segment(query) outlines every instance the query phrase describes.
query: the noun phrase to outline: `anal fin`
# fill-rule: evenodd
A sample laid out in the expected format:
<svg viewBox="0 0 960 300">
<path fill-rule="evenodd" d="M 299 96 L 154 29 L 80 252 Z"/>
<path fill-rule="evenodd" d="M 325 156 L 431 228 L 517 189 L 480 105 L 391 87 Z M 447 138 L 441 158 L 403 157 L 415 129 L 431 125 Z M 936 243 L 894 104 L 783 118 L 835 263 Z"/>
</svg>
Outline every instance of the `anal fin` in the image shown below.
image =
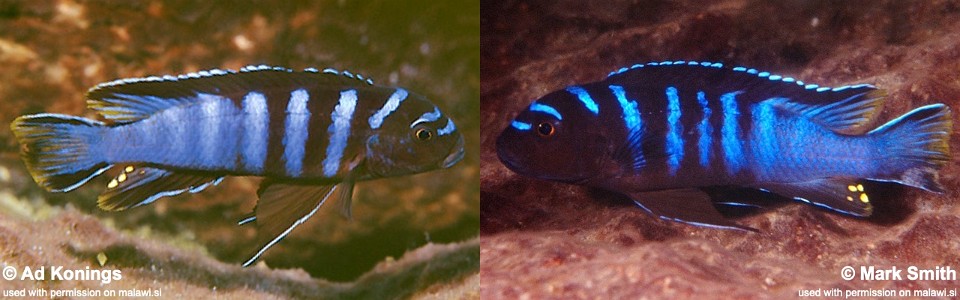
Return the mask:
<svg viewBox="0 0 960 300">
<path fill-rule="evenodd" d="M 306 221 L 318 210 L 333 191 L 335 185 L 305 185 L 277 183 L 268 179 L 263 182 L 258 192 L 260 198 L 255 209 L 253 216 L 247 216 L 239 222 L 240 226 L 254 221 L 258 228 L 257 235 L 257 242 L 260 247 L 255 254 L 242 265 L 246 267 L 252 264 L 268 249 L 285 237 L 295 228 Z"/>
<path fill-rule="evenodd" d="M 209 186 L 218 184 L 224 177 L 215 177 L 185 173 L 176 173 L 172 171 L 156 168 L 132 165 L 123 166 L 120 174 L 113 178 L 98 198 L 98 204 L 101 209 L 113 211 L 122 210 L 151 203 L 161 197 L 178 195 L 186 192 L 197 193 Z"/>
<path fill-rule="evenodd" d="M 683 189 L 637 192 L 627 194 L 636 204 L 652 214 L 662 219 L 702 226 L 726 229 L 733 229 L 751 231 L 758 231 L 752 228 L 740 225 L 727 219 L 716 210 L 708 194 L 698 189 Z"/>
<path fill-rule="evenodd" d="M 813 180 L 804 182 L 790 183 L 763 183 L 755 185 L 754 187 L 787 197 L 842 213 L 862 217 L 866 217 L 872 215 L 872 206 L 869 201 L 869 197 L 862 184 L 863 180 L 855 178 L 838 177 Z"/>
</svg>

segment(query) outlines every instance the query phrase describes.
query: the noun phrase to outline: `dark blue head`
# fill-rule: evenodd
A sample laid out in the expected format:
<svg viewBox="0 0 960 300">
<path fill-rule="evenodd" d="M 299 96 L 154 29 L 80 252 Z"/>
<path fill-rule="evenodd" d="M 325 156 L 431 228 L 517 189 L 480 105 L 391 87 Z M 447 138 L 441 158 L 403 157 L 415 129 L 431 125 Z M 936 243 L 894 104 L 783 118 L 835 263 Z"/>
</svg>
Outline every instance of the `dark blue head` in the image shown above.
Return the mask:
<svg viewBox="0 0 960 300">
<path fill-rule="evenodd" d="M 500 159 L 508 168 L 519 174 L 543 179 L 567 182 L 579 182 L 597 175 L 601 172 L 602 162 L 609 157 L 610 144 L 599 118 L 599 108 L 586 91 L 579 87 L 571 87 L 564 90 L 556 91 L 536 101 L 517 116 L 497 139 L 497 152 Z"/>
</svg>

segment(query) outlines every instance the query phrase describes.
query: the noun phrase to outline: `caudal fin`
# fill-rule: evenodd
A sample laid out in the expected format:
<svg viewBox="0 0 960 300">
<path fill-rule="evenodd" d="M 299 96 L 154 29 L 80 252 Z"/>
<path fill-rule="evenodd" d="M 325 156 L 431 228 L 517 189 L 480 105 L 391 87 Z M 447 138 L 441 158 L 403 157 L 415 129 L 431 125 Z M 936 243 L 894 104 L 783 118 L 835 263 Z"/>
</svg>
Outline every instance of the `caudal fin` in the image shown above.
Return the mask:
<svg viewBox="0 0 960 300">
<path fill-rule="evenodd" d="M 66 192 L 74 189 L 111 167 L 102 158 L 98 148 L 104 127 L 102 122 L 72 116 L 55 114 L 37 114 L 19 117 L 11 123 L 11 129 L 21 145 L 21 156 L 33 178 L 39 185 L 52 192 Z"/>
<path fill-rule="evenodd" d="M 884 181 L 892 181 L 934 192 L 943 193 L 944 189 L 938 181 L 938 170 L 950 160 L 949 139 L 952 129 L 951 111 L 945 104 L 933 104 L 918 108 L 873 130 L 867 134 L 877 136 L 881 145 L 885 145 L 883 151 L 879 177 L 874 179 Z"/>
</svg>

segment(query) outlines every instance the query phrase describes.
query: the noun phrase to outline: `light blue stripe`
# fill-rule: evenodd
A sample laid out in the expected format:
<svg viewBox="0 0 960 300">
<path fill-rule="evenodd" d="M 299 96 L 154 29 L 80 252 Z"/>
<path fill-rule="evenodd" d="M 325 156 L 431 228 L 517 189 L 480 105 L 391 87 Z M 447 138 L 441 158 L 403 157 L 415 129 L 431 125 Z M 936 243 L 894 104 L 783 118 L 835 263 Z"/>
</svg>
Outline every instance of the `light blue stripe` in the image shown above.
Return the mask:
<svg viewBox="0 0 960 300">
<path fill-rule="evenodd" d="M 754 158 L 757 160 L 758 166 L 757 170 L 761 172 L 774 172 L 773 168 L 778 156 L 782 154 L 778 146 L 776 136 L 776 118 L 774 108 L 769 99 L 753 105 L 751 110 L 753 121 L 753 135 L 752 139 L 754 146 L 752 150 Z"/>
<path fill-rule="evenodd" d="M 452 120 L 448 119 L 447 120 L 447 124 L 442 128 L 437 130 L 437 132 L 438 136 L 442 136 L 453 133 L 455 130 L 456 132 L 456 127 Z"/>
<path fill-rule="evenodd" d="M 257 173 L 263 172 L 264 164 L 267 154 L 267 150 L 269 134 L 269 114 L 265 97 L 262 93 L 256 92 L 250 92 L 242 100 L 243 119 L 242 154 L 242 161 L 244 169 Z"/>
<path fill-rule="evenodd" d="M 533 103 L 530 108 L 530 111 L 538 112 L 542 112 L 551 115 L 557 119 L 558 120 L 562 120 L 562 117 L 560 113 L 554 108 L 545 104 L 537 103 Z"/>
<path fill-rule="evenodd" d="M 376 129 L 380 128 L 385 118 L 389 116 L 393 112 L 397 109 L 402 102 L 408 96 L 408 92 L 401 88 L 397 88 L 395 92 L 391 95 L 382 108 L 378 110 L 375 114 L 370 117 L 368 121 L 371 129 Z"/>
<path fill-rule="evenodd" d="M 720 98 L 723 109 L 723 124 L 721 130 L 722 138 L 721 142 L 724 150 L 725 160 L 727 168 L 729 174 L 734 174 L 738 172 L 742 169 L 744 160 L 740 136 L 739 120 L 738 119 L 740 114 L 738 108 L 736 97 L 741 91 L 723 94 Z"/>
<path fill-rule="evenodd" d="M 626 143 L 630 143 L 629 138 L 641 134 L 643 125 L 637 101 L 628 100 L 626 96 L 625 91 L 622 86 L 610 85 L 609 88 L 611 90 L 621 106 L 623 112 L 622 117 L 625 123 L 625 126 L 628 132 Z M 632 148 L 635 162 L 640 161 L 644 161 L 642 149 L 633 149 Z"/>
<path fill-rule="evenodd" d="M 698 102 L 702 108 L 703 116 L 698 126 L 699 140 L 698 139 L 699 157 L 699 162 L 702 167 L 707 168 L 711 162 L 711 156 L 713 127 L 711 126 L 710 119 L 712 112 L 710 108 L 704 92 L 700 91 L 697 94 L 697 98 Z"/>
<path fill-rule="evenodd" d="M 668 124 L 668 131 L 666 137 L 666 146 L 668 154 L 668 162 L 669 171 L 672 176 L 676 175 L 684 156 L 683 141 L 681 135 L 683 131 L 681 124 L 679 122 L 682 113 L 679 100 L 678 91 L 675 87 L 670 86 L 665 91 L 668 102 L 668 114 L 667 118 Z"/>
<path fill-rule="evenodd" d="M 199 105 L 200 109 L 199 114 L 199 134 L 202 138 L 197 141 L 200 147 L 199 156 L 200 162 L 199 166 L 212 167 L 220 165 L 223 162 L 219 155 L 226 150 L 223 141 L 223 135 L 220 131 L 222 123 L 218 118 L 221 109 L 223 109 L 219 97 L 205 94 L 201 94 L 197 97 L 201 99 Z"/>
<path fill-rule="evenodd" d="M 437 120 L 441 117 L 441 114 L 438 108 L 434 107 L 433 111 L 422 114 L 420 117 L 411 123 L 410 128 L 414 127 L 420 123 L 427 122 L 433 122 Z"/>
<path fill-rule="evenodd" d="M 309 95 L 307 91 L 303 89 L 298 89 L 292 92 L 286 110 L 285 131 L 283 139 L 284 150 L 283 159 L 285 163 L 285 168 L 288 175 L 294 177 L 300 176 L 302 172 L 302 165 L 305 152 L 305 147 L 308 136 L 308 128 L 310 113 L 307 108 L 307 104 L 309 100 Z"/>
<path fill-rule="evenodd" d="M 522 122 L 516 121 L 512 121 L 511 123 L 511 127 L 521 131 L 526 131 L 531 129 L 532 127 L 533 126 L 529 123 Z"/>
<path fill-rule="evenodd" d="M 325 177 L 334 177 L 338 172 L 350 133 L 350 125 L 356 106 L 357 98 L 357 94 L 356 90 L 347 90 L 341 92 L 338 102 L 332 113 L 332 123 L 328 129 L 330 139 L 323 162 L 323 172 Z"/>
<path fill-rule="evenodd" d="M 595 115 L 599 115 L 599 109 L 597 104 L 588 93 L 587 91 L 582 88 L 578 86 L 571 86 L 566 89 L 569 93 L 573 94 L 578 97 L 579 100 L 583 103 L 585 107 Z"/>
</svg>

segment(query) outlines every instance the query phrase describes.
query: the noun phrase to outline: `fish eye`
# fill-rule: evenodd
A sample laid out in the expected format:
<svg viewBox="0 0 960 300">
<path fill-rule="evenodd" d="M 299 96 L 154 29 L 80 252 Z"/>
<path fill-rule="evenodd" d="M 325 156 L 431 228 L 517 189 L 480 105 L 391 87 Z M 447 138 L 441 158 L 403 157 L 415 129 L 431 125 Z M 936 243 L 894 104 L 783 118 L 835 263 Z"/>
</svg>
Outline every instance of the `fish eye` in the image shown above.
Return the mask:
<svg viewBox="0 0 960 300">
<path fill-rule="evenodd" d="M 427 141 L 433 138 L 433 134 L 429 129 L 421 128 L 417 130 L 416 129 L 415 135 L 418 140 L 423 141 Z"/>
<path fill-rule="evenodd" d="M 537 132 L 540 136 L 544 137 L 548 137 L 553 135 L 555 133 L 555 129 L 553 125 L 547 122 L 542 122 L 537 125 Z"/>
</svg>

